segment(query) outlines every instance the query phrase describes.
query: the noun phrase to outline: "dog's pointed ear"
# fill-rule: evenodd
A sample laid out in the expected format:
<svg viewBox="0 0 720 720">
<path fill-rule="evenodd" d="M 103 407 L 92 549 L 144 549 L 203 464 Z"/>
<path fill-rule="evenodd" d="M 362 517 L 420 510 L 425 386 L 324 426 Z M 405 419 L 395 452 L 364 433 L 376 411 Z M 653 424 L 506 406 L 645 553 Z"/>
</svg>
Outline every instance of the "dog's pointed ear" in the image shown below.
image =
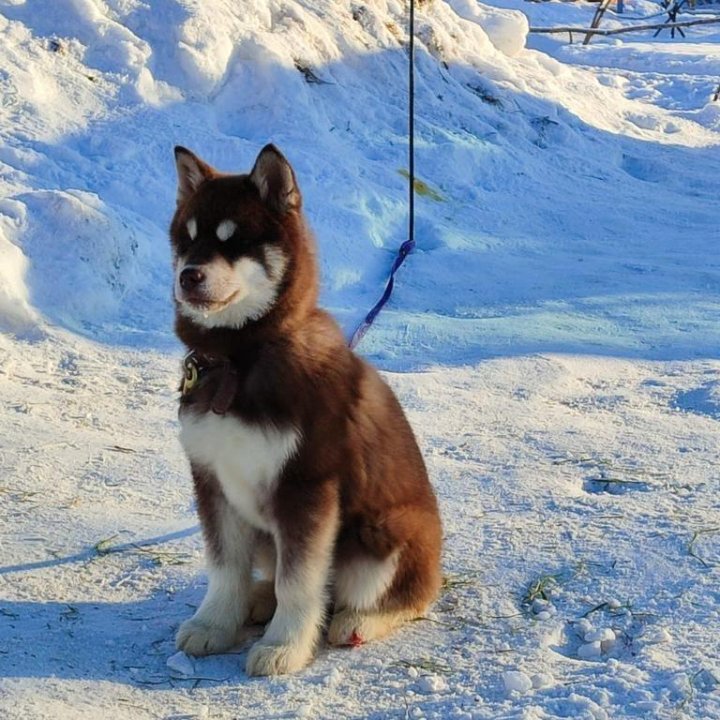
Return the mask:
<svg viewBox="0 0 720 720">
<path fill-rule="evenodd" d="M 215 174 L 214 170 L 206 163 L 189 150 L 181 146 L 176 146 L 174 152 L 178 177 L 177 204 L 179 205 L 190 197 L 196 190 L 203 181 L 211 177 Z"/>
<path fill-rule="evenodd" d="M 280 151 L 272 144 L 268 144 L 260 151 L 250 175 L 250 179 L 259 191 L 261 199 L 276 213 L 283 215 L 292 210 L 299 210 L 301 206 L 301 196 L 293 169 Z"/>
</svg>

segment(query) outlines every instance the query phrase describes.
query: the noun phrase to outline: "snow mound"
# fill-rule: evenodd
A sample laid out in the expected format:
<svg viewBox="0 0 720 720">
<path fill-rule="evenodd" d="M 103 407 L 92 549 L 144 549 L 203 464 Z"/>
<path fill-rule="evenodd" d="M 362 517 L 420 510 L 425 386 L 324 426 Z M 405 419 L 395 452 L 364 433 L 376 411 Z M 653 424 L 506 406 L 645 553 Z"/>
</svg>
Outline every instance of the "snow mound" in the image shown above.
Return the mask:
<svg viewBox="0 0 720 720">
<path fill-rule="evenodd" d="M 25 280 L 29 266 L 28 259 L 21 250 L 12 240 L 17 231 L 17 226 L 11 216 L 0 214 L 0 319 L 2 328 L 8 331 L 23 334 L 33 327 L 38 319 L 31 305 L 28 289 Z M 2 203 L 7 207 L 7 200 Z"/>
<path fill-rule="evenodd" d="M 0 310 L 4 327 L 32 327 L 47 318 L 73 329 L 82 327 L 100 340 L 138 334 L 137 327 L 170 334 L 169 253 L 166 231 L 174 205 L 173 144 L 186 144 L 223 171 L 246 171 L 260 148 L 271 139 L 288 155 L 298 175 L 310 223 L 319 239 L 324 306 L 332 310 L 349 335 L 376 300 L 395 249 L 405 240 L 407 204 L 407 6 L 394 0 L 316 5 L 290 0 L 262 3 L 41 0 L 3 4 L 0 24 L 2 120 L 7 138 L 0 146 L 0 161 L 7 166 L 3 195 L 23 203 L 23 220 L 11 207 L 2 224 L 4 266 Z M 714 153 L 705 179 L 689 179 L 696 149 L 716 141 L 711 125 L 625 96 L 623 82 L 600 83 L 595 74 L 525 48 L 529 21 L 523 13 L 462 0 L 418 4 L 416 55 L 418 201 L 416 205 L 417 248 L 410 271 L 398 275 L 403 315 L 384 312 L 363 349 L 387 367 L 473 360 L 514 347 L 521 351 L 573 351 L 594 344 L 599 352 L 641 353 L 644 347 L 665 348 L 678 323 L 668 312 L 668 297 L 693 301 L 698 320 L 682 341 L 694 349 L 714 345 L 715 317 L 693 292 L 694 257 L 684 255 L 675 275 L 653 274 L 687 237 L 686 222 L 672 214 L 662 235 L 646 246 L 645 238 L 659 208 L 680 205 L 704 223 L 714 191 Z M 41 285 L 57 271 L 81 276 L 75 301 Z M 83 241 L 57 241 L 67 229 L 88 240 L 93 233 L 109 236 L 82 262 L 73 257 Z M 608 219 L 588 226 L 588 199 L 603 196 Z M 62 225 L 47 208 L 53 201 L 61 206 Z M 437 284 L 454 287 L 452 293 L 434 293 Z M 111 327 L 120 317 L 128 320 L 123 328 Z M 642 338 L 628 337 L 642 324 Z"/>
<path fill-rule="evenodd" d="M 716 101 L 707 104 L 701 109 L 692 113 L 688 113 L 689 116 L 692 116 L 695 121 L 709 129 L 720 131 L 720 101 Z"/>
<path fill-rule="evenodd" d="M 460 17 L 476 22 L 485 32 L 495 48 L 510 57 L 516 56 L 525 48 L 529 27 L 528 17 L 522 13 L 511 10 L 505 10 L 486 5 L 479 4 L 471 0 L 452 0 L 450 4 Z"/>
<path fill-rule="evenodd" d="M 40 190 L 16 196 L 17 225 L 23 231 L 18 233 L 15 263 L 26 269 L 26 286 L 18 282 L 7 286 L 4 291 L 23 307 L 30 299 L 35 307 L 52 320 L 73 327 L 88 323 L 96 323 L 117 316 L 123 296 L 142 286 L 146 278 L 149 251 L 137 229 L 131 226 L 128 218 L 122 218 L 94 194 L 78 190 Z"/>
</svg>

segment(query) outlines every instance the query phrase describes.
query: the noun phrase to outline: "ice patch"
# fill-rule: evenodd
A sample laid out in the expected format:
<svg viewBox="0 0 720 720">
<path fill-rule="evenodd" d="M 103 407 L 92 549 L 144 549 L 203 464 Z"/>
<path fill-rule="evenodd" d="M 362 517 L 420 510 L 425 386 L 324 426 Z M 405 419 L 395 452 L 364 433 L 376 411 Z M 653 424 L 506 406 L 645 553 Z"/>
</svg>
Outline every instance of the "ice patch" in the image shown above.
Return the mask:
<svg viewBox="0 0 720 720">
<path fill-rule="evenodd" d="M 179 675 L 186 676 L 192 676 L 196 670 L 191 659 L 183 652 L 179 651 L 167 659 L 166 664 L 170 671 Z"/>
</svg>

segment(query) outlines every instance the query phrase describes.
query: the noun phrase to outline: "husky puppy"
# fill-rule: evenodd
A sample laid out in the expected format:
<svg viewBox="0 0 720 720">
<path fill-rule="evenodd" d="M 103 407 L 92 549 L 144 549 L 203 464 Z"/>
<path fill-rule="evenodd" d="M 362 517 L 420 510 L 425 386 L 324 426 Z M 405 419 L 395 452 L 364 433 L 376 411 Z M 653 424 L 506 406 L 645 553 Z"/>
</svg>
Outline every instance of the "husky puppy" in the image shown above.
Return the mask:
<svg viewBox="0 0 720 720">
<path fill-rule="evenodd" d="M 317 306 L 318 286 L 315 244 L 301 211 L 301 196 L 292 167 L 275 146 L 264 147 L 249 174 L 228 175 L 216 171 L 184 147 L 174 149 L 178 176 L 177 208 L 170 229 L 175 273 L 176 333 L 188 349 L 180 407 L 181 441 L 190 463 L 207 553 L 209 587 L 199 610 L 177 631 L 177 647 L 193 656 L 221 652 L 237 644 L 244 622 L 268 623 L 263 636 L 249 651 L 246 668 L 249 676 L 297 672 L 312 659 L 329 608 L 328 641 L 334 645 L 356 645 L 384 636 L 403 622 L 422 615 L 438 593 L 440 582 L 441 525 L 436 501 L 415 437 L 395 396 L 375 370 L 349 350 L 336 323 Z"/>
</svg>

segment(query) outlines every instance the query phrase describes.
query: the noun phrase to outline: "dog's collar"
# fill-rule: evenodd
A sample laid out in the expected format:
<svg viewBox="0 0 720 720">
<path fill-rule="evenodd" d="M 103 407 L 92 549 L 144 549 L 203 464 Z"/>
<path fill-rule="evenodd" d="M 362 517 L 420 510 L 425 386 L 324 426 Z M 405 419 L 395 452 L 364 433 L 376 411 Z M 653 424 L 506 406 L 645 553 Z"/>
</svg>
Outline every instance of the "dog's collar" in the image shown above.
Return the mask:
<svg viewBox="0 0 720 720">
<path fill-rule="evenodd" d="M 237 372 L 228 359 L 201 354 L 194 350 L 190 350 L 185 356 L 182 363 L 183 369 L 183 380 L 181 384 L 181 396 L 185 397 L 193 392 L 199 385 L 204 376 L 213 371 L 219 370 L 220 374 L 220 380 L 211 402 L 211 408 L 214 413 L 220 415 L 226 414 L 234 399 L 237 389 Z"/>
</svg>

